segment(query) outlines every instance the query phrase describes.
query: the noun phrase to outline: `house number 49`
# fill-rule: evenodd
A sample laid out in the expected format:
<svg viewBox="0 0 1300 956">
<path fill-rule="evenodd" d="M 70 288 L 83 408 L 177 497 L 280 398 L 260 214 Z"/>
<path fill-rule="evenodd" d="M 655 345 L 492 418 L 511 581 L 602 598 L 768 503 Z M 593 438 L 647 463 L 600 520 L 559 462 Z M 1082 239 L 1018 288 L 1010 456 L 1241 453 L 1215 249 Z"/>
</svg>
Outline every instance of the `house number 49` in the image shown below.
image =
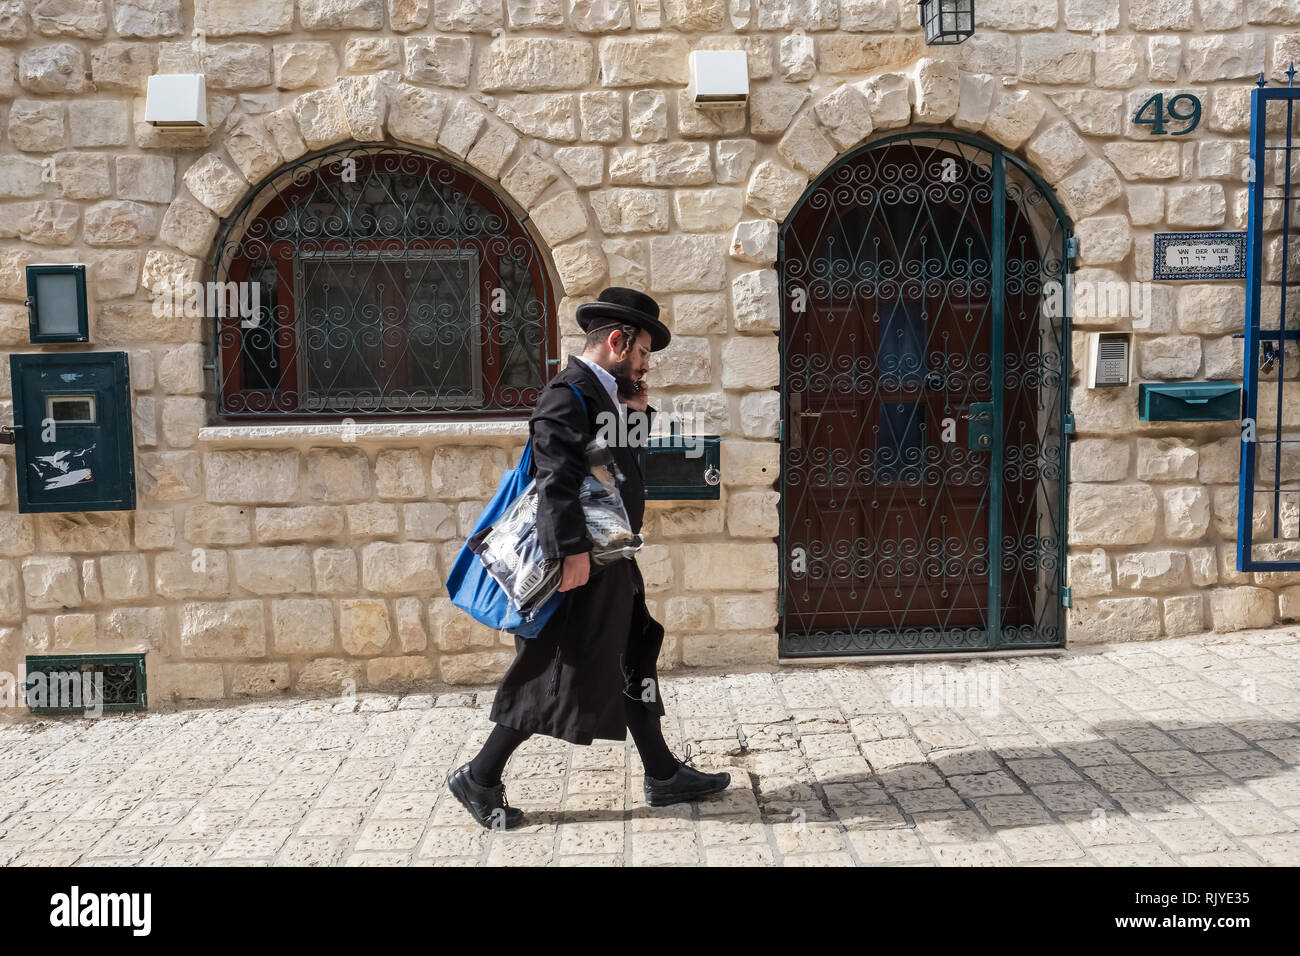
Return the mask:
<svg viewBox="0 0 1300 956">
<path fill-rule="evenodd" d="M 1192 94 L 1186 93 L 1175 95 L 1165 104 L 1163 93 L 1156 93 L 1143 103 L 1134 116 L 1133 121 L 1135 125 L 1146 125 L 1151 127 L 1150 132 L 1154 135 L 1185 135 L 1192 132 L 1199 124 L 1202 114 L 1202 105 L 1198 97 Z M 1187 123 L 1186 128 L 1174 131 L 1165 129 L 1166 113 L 1170 120 Z"/>
</svg>

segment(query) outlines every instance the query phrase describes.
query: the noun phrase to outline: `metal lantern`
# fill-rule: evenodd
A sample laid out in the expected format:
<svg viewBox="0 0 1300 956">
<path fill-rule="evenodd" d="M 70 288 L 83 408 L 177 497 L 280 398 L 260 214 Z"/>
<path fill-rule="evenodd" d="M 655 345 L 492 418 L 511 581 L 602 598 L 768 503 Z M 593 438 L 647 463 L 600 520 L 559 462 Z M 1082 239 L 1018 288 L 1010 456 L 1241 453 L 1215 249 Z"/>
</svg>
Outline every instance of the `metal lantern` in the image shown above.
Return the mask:
<svg viewBox="0 0 1300 956">
<path fill-rule="evenodd" d="M 920 0 L 920 15 L 925 34 L 926 45 L 947 44 L 959 44 L 972 35 L 974 31 L 974 0 Z"/>
</svg>

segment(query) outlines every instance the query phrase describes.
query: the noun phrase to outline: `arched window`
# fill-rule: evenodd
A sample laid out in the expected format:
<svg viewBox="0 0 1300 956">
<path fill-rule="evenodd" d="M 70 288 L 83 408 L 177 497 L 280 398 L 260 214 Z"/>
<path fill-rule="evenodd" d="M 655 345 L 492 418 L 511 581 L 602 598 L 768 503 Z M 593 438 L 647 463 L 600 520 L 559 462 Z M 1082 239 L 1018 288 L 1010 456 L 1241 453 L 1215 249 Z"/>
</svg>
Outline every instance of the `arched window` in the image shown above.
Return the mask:
<svg viewBox="0 0 1300 956">
<path fill-rule="evenodd" d="M 216 315 L 213 320 L 219 414 L 226 418 L 388 416 L 430 417 L 522 413 L 532 408 L 549 373 L 556 342 L 552 289 L 539 251 L 517 217 L 482 182 L 429 154 L 399 146 L 352 146 L 304 158 L 265 181 L 222 226 L 212 276 L 217 283 L 235 283 L 245 309 Z"/>
</svg>

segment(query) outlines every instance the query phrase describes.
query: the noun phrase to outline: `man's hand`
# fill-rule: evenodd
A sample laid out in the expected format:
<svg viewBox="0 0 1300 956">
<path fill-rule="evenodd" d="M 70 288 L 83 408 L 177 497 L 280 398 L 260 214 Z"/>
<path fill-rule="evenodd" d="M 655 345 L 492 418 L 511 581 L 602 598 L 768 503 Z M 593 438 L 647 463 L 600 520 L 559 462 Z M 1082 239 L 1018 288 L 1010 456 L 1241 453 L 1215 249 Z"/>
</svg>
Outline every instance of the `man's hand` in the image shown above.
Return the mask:
<svg viewBox="0 0 1300 956">
<path fill-rule="evenodd" d="M 646 411 L 649 401 L 650 386 L 645 379 L 641 379 L 642 390 L 636 395 L 622 400 L 629 410 Z"/>
<path fill-rule="evenodd" d="M 583 586 L 588 582 L 590 571 L 590 557 L 588 551 L 564 557 L 561 583 L 558 590 L 562 592 Z"/>
</svg>

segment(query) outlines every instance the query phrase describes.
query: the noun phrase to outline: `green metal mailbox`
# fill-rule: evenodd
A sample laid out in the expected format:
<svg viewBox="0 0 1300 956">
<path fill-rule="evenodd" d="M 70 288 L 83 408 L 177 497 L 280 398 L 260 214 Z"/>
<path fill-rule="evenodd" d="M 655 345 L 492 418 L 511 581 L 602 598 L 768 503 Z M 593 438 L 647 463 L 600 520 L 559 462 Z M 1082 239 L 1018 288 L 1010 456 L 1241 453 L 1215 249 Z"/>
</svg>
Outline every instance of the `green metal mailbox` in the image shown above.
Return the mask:
<svg viewBox="0 0 1300 956">
<path fill-rule="evenodd" d="M 1240 418 L 1241 400 L 1241 385 L 1226 381 L 1171 383 L 1144 383 L 1139 386 L 1139 401 L 1140 421 L 1177 421 L 1194 422 L 1236 420 Z"/>
<path fill-rule="evenodd" d="M 646 498 L 650 500 L 715 500 L 720 498 L 720 436 L 688 436 L 673 435 L 652 437 L 639 451 Z"/>
<path fill-rule="evenodd" d="M 126 352 L 81 352 L 62 354 L 16 354 L 10 356 L 14 412 L 18 506 L 19 513 L 130 510 L 135 508 L 134 456 L 128 362 Z"/>
</svg>

